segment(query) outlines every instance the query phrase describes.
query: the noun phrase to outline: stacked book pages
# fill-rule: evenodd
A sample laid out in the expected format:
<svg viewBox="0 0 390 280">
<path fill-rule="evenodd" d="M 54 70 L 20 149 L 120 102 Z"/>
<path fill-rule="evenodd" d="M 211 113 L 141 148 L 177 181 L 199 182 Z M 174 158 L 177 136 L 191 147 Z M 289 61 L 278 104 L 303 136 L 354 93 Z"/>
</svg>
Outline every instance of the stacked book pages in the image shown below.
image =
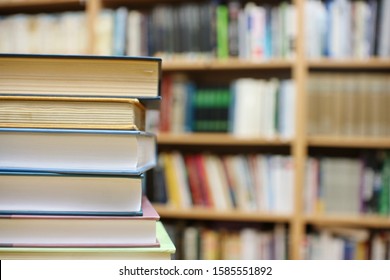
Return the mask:
<svg viewBox="0 0 390 280">
<path fill-rule="evenodd" d="M 176 249 L 160 221 L 159 216 L 144 193 L 145 173 L 156 165 L 156 136 L 145 130 L 145 113 L 150 108 L 158 108 L 160 99 L 161 59 L 140 57 L 67 56 L 53 55 L 19 55 L 1 54 L 0 60 L 0 164 L 0 259 L 171 259 Z"/>
</svg>

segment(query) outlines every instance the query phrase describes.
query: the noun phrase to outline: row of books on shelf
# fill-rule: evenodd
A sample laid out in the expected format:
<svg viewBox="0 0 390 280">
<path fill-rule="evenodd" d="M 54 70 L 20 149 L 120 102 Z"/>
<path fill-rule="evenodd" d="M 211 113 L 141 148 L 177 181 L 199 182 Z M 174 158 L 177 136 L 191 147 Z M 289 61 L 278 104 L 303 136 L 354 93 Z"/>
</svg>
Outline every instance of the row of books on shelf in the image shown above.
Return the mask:
<svg viewBox="0 0 390 280">
<path fill-rule="evenodd" d="M 313 58 L 329 57 L 334 58 L 366 58 L 375 56 L 383 58 L 390 57 L 390 34 L 389 30 L 390 16 L 390 6 L 389 1 L 385 0 L 354 1 L 348 0 L 328 0 L 324 1 L 314 0 L 305 1 L 305 22 L 310 24 L 305 24 L 305 33 L 306 53 L 308 57 Z"/>
<path fill-rule="evenodd" d="M 166 226 L 170 235 L 177 245 L 176 259 L 186 259 L 190 260 L 203 259 L 211 260 L 215 259 L 232 260 L 236 259 L 251 260 L 282 260 L 288 258 L 289 236 L 287 232 L 288 227 L 284 224 L 277 223 L 272 225 L 263 224 L 259 226 L 243 224 L 244 225 L 216 223 L 212 226 L 200 223 L 196 224 L 184 224 L 168 222 Z M 372 230 L 360 228 L 315 226 L 308 229 L 302 244 L 303 259 L 312 260 L 390 260 L 390 232 L 386 230 Z"/>
<path fill-rule="evenodd" d="M 308 133 L 314 135 L 364 136 L 390 136 L 390 116 L 387 111 L 387 105 L 390 101 L 390 88 L 389 75 L 384 73 L 313 73 L 309 75 L 307 85 L 308 107 Z"/>
<path fill-rule="evenodd" d="M 370 154 L 365 154 L 360 158 L 321 157 L 317 158 L 313 157 L 308 159 L 306 169 L 305 198 L 305 208 L 307 213 L 348 214 L 357 215 L 361 213 L 376 214 L 386 216 L 390 216 L 390 157 L 388 153 L 380 153 L 377 155 L 372 153 Z"/>
<path fill-rule="evenodd" d="M 308 232 L 306 236 L 303 250 L 304 252 L 304 259 L 317 260 L 390 260 L 390 236 L 388 231 L 373 231 L 371 232 L 366 229 L 354 228 L 332 227 L 317 227 L 314 231 Z"/>
<path fill-rule="evenodd" d="M 244 59 L 290 58 L 295 53 L 294 45 L 296 33 L 295 22 L 295 6 L 287 2 L 274 5 L 261 5 L 250 2 L 245 4 L 234 1 L 207 1 L 203 3 L 190 2 L 175 6 L 165 5 L 156 6 L 149 15 L 151 24 L 150 28 L 152 53 L 158 53 L 167 58 L 177 55 L 183 55 L 187 57 L 214 57 L 222 59 L 230 57 L 238 57 Z"/>
<path fill-rule="evenodd" d="M 230 86 L 224 87 L 209 87 L 199 86 L 189 79 L 180 75 L 168 75 L 163 78 L 162 91 L 163 98 L 158 123 L 154 126 L 161 132 L 181 133 L 186 132 L 227 132 L 237 136 L 274 138 L 279 137 L 286 139 L 292 138 L 294 134 L 294 118 L 295 88 L 293 80 L 280 80 L 275 78 L 271 79 L 240 78 L 231 82 Z"/>
<path fill-rule="evenodd" d="M 165 223 L 170 235 L 174 240 L 177 245 L 175 259 L 192 260 L 283 260 L 288 258 L 288 253 L 287 228 L 285 224 L 276 224 L 271 226 L 265 227 L 249 225 L 234 225 L 229 224 L 214 226 L 201 224 L 187 225 L 183 225 L 171 223 Z"/>
<path fill-rule="evenodd" d="M 175 5 L 161 4 L 147 11 L 143 10 L 132 10 L 125 6 L 113 9 L 103 9 L 98 18 L 94 27 L 96 38 L 96 54 L 103 55 L 157 56 L 167 58 L 179 57 L 192 58 L 218 58 L 237 57 L 248 59 L 288 58 L 293 56 L 294 52 L 295 30 L 295 7 L 287 2 L 272 6 L 250 3 L 243 5 L 238 1 L 219 2 L 213 1 L 207 1 L 202 3 L 192 2 Z M 87 44 L 86 15 L 81 12 L 68 12 L 60 14 L 42 14 L 34 15 L 20 14 L 5 16 L 0 19 L 0 52 L 84 54 L 87 50 Z"/>
<path fill-rule="evenodd" d="M 0 17 L 0 53 L 28 53 L 65 54 L 88 54 L 88 42 L 87 17 L 84 12 L 63 12 L 65 13 L 47 14 L 41 13 L 36 15 L 30 14 L 23 14 L 19 13 L 14 15 Z"/>
<path fill-rule="evenodd" d="M 16 55 L 0 55 L 0 66 L 5 74 L 0 79 L 2 113 L 0 115 L 0 226 L 0 258 L 70 258 L 105 259 L 109 258 L 136 259 L 160 258 L 169 259 L 176 248 L 169 239 L 157 213 L 144 192 L 145 173 L 156 165 L 156 145 L 154 135 L 143 131 L 146 108 L 136 99 L 137 95 L 130 91 L 126 91 L 126 87 L 150 87 L 149 93 L 157 98 L 159 78 L 150 74 L 161 67 L 161 59 L 116 58 L 84 56 Z M 121 75 L 126 75 L 132 72 L 141 72 L 144 82 L 131 83 L 131 77 L 121 79 Z M 106 68 L 116 67 L 119 80 L 105 78 Z M 108 122 L 100 121 L 119 106 L 123 112 L 112 117 Z M 121 99 L 109 97 L 119 86 L 125 91 Z M 116 124 L 115 120 L 124 115 L 131 115 L 126 122 Z M 92 89 L 97 82 L 101 88 L 102 95 Z M 148 78 L 142 72 L 149 72 Z M 93 91 L 92 95 L 87 94 L 89 90 Z M 76 79 L 72 75 L 79 74 Z M 47 96 L 52 89 L 52 94 Z"/>
<path fill-rule="evenodd" d="M 153 173 L 153 183 L 151 183 L 151 192 L 149 196 L 153 201 L 166 203 L 178 208 L 187 208 L 195 206 L 206 207 L 217 210 L 231 210 L 235 209 L 247 211 L 259 211 L 289 214 L 293 212 L 293 199 L 294 195 L 292 158 L 288 156 L 255 154 L 251 155 L 227 155 L 219 156 L 212 154 L 188 154 L 184 155 L 177 152 L 160 152 L 159 157 L 159 162 Z"/>
</svg>

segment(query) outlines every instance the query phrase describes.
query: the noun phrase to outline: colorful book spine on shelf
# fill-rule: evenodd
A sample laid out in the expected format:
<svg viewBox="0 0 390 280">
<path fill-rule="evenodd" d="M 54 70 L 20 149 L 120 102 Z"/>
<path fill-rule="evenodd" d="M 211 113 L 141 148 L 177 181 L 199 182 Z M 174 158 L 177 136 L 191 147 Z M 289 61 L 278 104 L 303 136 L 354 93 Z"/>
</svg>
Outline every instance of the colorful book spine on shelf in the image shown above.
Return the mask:
<svg viewBox="0 0 390 280">
<path fill-rule="evenodd" d="M 294 191 L 292 180 L 294 172 L 291 157 L 274 155 L 231 155 L 219 156 L 211 154 L 187 154 L 181 155 L 177 153 L 161 152 L 159 157 L 165 159 L 162 163 L 167 179 L 165 184 L 168 203 L 179 208 L 186 208 L 194 206 L 200 206 L 220 210 L 230 210 L 234 209 L 248 211 L 260 211 L 278 213 L 290 213 L 293 209 L 293 203 L 292 199 Z M 184 158 L 184 168 L 174 168 L 174 157 Z"/>
<path fill-rule="evenodd" d="M 94 42 L 91 51 L 87 37 L 89 31 L 86 22 L 88 18 L 88 12 L 68 12 L 57 14 L 42 13 L 38 15 L 21 14 L 5 16 L 0 19 L 0 25 L 4 31 L 0 35 L 0 52 L 5 53 L 20 53 L 85 54 L 89 51 L 101 55 L 113 55 L 159 56 L 167 59 L 184 58 L 201 58 L 199 59 L 238 57 L 247 59 L 290 58 L 294 51 L 295 34 L 296 24 L 285 24 L 296 21 L 293 4 L 280 4 L 271 6 L 274 12 L 264 4 L 250 3 L 243 5 L 236 5 L 237 1 L 207 1 L 203 3 L 184 3 L 180 5 L 173 4 L 156 5 L 147 11 L 123 6 L 109 7 L 103 7 L 97 16 L 96 27 L 93 38 Z M 33 22 L 36 27 L 32 33 L 29 28 L 29 22 Z M 270 51 L 270 46 L 275 46 L 275 50 Z M 249 6 L 253 8 L 248 14 Z M 268 36 L 272 33 L 279 36 Z"/>
<path fill-rule="evenodd" d="M 288 255 L 287 240 L 288 237 L 285 225 L 277 223 L 269 228 L 264 228 L 252 227 L 248 224 L 244 224 L 239 226 L 227 223 L 217 223 L 212 226 L 201 223 L 195 225 L 181 226 L 174 224 L 169 224 L 173 229 L 173 234 L 178 236 L 177 244 L 182 244 L 182 247 L 178 249 L 176 253 L 178 259 L 191 260 L 234 260 L 238 259 L 245 260 L 282 260 L 286 259 Z"/>
</svg>

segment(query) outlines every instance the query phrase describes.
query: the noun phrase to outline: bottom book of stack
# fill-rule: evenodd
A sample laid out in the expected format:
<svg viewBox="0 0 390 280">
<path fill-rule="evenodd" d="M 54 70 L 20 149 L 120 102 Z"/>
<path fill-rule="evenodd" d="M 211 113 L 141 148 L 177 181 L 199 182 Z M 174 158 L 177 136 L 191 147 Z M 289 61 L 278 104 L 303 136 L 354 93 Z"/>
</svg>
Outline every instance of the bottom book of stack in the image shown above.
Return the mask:
<svg viewBox="0 0 390 280">
<path fill-rule="evenodd" d="M 142 203 L 142 216 L 82 216 L 54 215 L 0 215 L 0 259 L 121 259 L 171 259 L 175 251 L 175 247 L 161 222 L 157 213 L 147 198 L 143 196 Z"/>
</svg>

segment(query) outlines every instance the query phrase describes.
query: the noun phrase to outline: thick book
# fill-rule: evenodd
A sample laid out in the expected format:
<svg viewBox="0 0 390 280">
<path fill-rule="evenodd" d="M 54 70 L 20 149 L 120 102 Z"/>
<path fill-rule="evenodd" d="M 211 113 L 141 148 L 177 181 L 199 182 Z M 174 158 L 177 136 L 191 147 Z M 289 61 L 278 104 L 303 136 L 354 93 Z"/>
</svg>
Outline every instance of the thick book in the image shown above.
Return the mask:
<svg viewBox="0 0 390 280">
<path fill-rule="evenodd" d="M 44 55 L 22 54 L 0 54 L 0 94 L 5 95 L 16 95 L 67 96 L 140 98 L 146 105 L 148 101 L 153 104 L 159 103 L 160 92 L 161 70 L 162 59 L 158 58 L 148 57 L 113 56 L 75 55 Z"/>
<path fill-rule="evenodd" d="M 78 247 L 57 247 L 53 248 L 47 247 L 0 247 L 0 260 L 27 259 L 56 260 L 100 260 L 154 260 L 168 260 L 172 259 L 176 251 L 176 247 L 172 241 L 162 223 L 159 220 L 156 224 L 156 235 L 159 246 L 143 247 Z"/>
<path fill-rule="evenodd" d="M 153 207 L 147 198 L 143 195 L 142 204 L 143 216 L 91 216 L 49 215 L 0 215 L 0 247 L 135 247 L 158 246 L 156 235 L 156 223 L 160 218 L 158 214 Z"/>
<path fill-rule="evenodd" d="M 116 129 L 139 130 L 145 130 L 145 108 L 137 99 L 119 98 L 94 98 L 72 97 L 56 97 L 34 96 L 0 96 L 0 127 L 40 128 L 100 129 Z"/>
<path fill-rule="evenodd" d="M 57 215 L 114 215 L 119 216 L 142 215 L 142 211 L 141 207 L 144 176 L 121 176 L 65 174 L 50 173 L 6 172 L 0 172 L 0 214 L 24 214 Z"/>
<path fill-rule="evenodd" d="M 146 132 L 130 130 L 82 130 L 60 129 L 36 129 L 14 128 L 0 128 L 0 170 L 7 171 L 49 172 L 62 173 L 96 173 L 119 174 L 138 175 L 154 167 L 156 163 L 156 141 L 154 135 Z"/>
</svg>

